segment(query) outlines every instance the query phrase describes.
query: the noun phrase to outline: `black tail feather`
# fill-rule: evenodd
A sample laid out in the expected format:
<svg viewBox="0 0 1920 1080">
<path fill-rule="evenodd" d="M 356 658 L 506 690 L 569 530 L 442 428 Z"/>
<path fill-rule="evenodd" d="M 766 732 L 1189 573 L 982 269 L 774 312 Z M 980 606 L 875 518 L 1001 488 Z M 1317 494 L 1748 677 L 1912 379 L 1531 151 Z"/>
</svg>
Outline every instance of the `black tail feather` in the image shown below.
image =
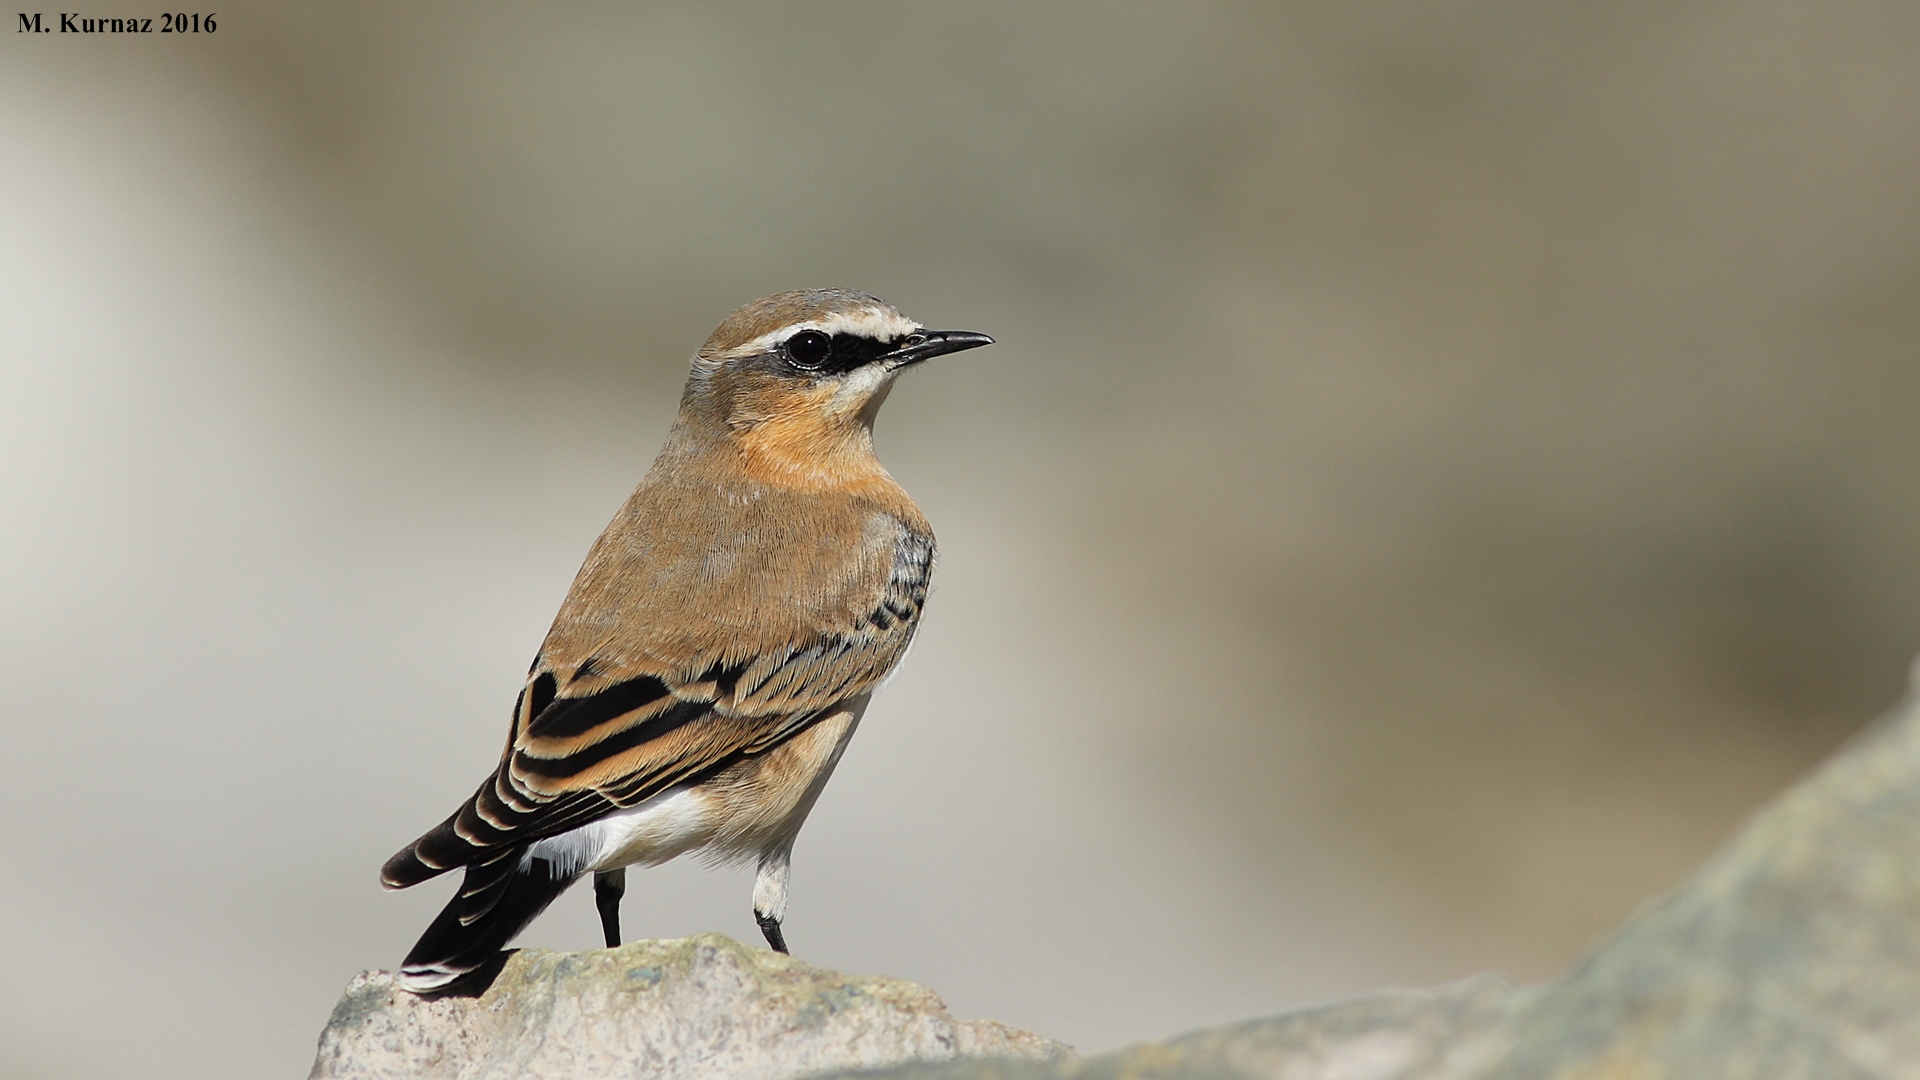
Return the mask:
<svg viewBox="0 0 1920 1080">
<path fill-rule="evenodd" d="M 488 862 L 469 866 L 462 887 L 429 926 L 404 961 L 398 979 L 403 987 L 418 992 L 442 988 L 482 967 L 578 878 L 578 873 L 563 873 L 546 858 L 525 857 L 525 847 L 507 850 Z"/>
<path fill-rule="evenodd" d="M 415 841 L 390 858 L 384 865 L 380 874 L 382 886 L 389 889 L 404 889 L 420 883 L 463 863 L 450 860 L 443 862 L 429 862 L 421 853 L 422 845 L 439 833 L 451 833 L 454 819 L 450 818 L 431 833 Z"/>
</svg>

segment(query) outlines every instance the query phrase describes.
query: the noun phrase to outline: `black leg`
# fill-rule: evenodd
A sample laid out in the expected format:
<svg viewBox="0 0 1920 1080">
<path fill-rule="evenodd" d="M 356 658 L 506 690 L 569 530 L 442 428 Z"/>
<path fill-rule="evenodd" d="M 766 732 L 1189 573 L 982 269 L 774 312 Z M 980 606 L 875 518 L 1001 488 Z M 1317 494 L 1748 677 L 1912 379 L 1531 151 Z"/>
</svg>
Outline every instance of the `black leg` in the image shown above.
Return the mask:
<svg viewBox="0 0 1920 1080">
<path fill-rule="evenodd" d="M 596 872 L 594 878 L 595 901 L 602 925 L 606 946 L 611 949 L 620 946 L 619 907 L 625 888 L 625 869 L 619 869 Z"/>
<path fill-rule="evenodd" d="M 780 921 L 770 916 L 762 914 L 756 911 L 755 916 L 757 922 L 770 947 L 775 951 L 784 954 L 788 954 L 789 950 L 784 940 Z"/>
</svg>

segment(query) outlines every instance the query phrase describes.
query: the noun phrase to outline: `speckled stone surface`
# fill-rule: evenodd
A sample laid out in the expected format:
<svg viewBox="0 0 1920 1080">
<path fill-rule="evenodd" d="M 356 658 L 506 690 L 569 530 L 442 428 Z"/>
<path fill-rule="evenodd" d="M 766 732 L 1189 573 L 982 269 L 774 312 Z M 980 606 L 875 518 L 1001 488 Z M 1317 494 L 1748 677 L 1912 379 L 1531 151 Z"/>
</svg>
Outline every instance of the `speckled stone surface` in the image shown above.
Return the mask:
<svg viewBox="0 0 1920 1080">
<path fill-rule="evenodd" d="M 477 997 L 422 998 L 397 988 L 388 972 L 364 972 L 349 984 L 321 1037 L 313 1080 L 425 1078 L 466 1080 L 719 1077 L 770 1080 L 916 1060 L 935 1061 L 970 1055 L 1049 1060 L 1072 1053 L 1066 1046 L 992 1021 L 957 1021 L 929 989 L 900 980 L 835 973 L 713 934 L 679 940 L 635 942 L 617 949 L 575 953 L 523 950 L 512 955 L 489 988 Z"/>
<path fill-rule="evenodd" d="M 1496 976 L 1482 975 L 1430 991 L 1400 990 L 1192 1032 L 1086 1060 L 917 1063 L 879 1070 L 836 1073 L 834 1077 L 895 1080 L 1122 1080 L 1280 1078 L 1284 1080 L 1385 1080 L 1389 1078 L 1463 1076 L 1462 1066 L 1482 1065 L 1510 1045 L 1501 1038 L 1500 1024 L 1529 993 Z"/>
</svg>

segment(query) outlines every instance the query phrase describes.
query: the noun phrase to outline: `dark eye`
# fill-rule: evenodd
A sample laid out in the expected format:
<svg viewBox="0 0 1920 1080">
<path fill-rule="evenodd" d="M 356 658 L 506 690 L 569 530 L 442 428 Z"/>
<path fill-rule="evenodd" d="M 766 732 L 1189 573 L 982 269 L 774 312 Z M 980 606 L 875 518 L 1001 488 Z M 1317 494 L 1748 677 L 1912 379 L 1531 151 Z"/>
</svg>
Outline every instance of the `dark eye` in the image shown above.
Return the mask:
<svg viewBox="0 0 1920 1080">
<path fill-rule="evenodd" d="M 827 334 L 814 330 L 807 330 L 796 334 L 787 340 L 785 344 L 788 357 L 796 366 L 809 369 L 817 368 L 824 364 L 830 354 L 832 345 L 831 339 Z"/>
</svg>

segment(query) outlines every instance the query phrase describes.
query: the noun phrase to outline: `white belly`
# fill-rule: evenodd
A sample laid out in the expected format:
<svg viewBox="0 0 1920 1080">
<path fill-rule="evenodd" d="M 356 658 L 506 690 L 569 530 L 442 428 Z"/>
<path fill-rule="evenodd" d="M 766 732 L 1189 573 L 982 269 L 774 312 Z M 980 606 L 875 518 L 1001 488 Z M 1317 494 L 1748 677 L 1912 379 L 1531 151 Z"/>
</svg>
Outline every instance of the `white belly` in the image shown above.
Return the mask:
<svg viewBox="0 0 1920 1080">
<path fill-rule="evenodd" d="M 710 842 L 716 829 L 710 799 L 696 789 L 681 789 L 665 792 L 631 808 L 618 810 L 570 831 L 534 842 L 526 856 L 547 859 L 568 874 L 611 869 L 637 863 L 653 866 Z"/>
<path fill-rule="evenodd" d="M 715 827 L 712 800 L 698 788 L 670 791 L 629 809 L 617 811 L 593 824 L 601 826 L 604 834 L 599 853 L 588 869 L 605 870 L 633 864 L 656 865 L 711 842 Z"/>
</svg>

